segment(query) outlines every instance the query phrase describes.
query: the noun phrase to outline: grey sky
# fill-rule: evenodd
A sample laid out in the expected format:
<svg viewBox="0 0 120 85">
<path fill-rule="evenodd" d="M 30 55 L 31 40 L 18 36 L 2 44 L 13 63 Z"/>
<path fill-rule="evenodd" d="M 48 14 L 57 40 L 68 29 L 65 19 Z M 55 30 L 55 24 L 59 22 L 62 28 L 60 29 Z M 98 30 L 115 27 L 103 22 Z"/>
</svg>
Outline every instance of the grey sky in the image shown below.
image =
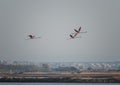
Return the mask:
<svg viewBox="0 0 120 85">
<path fill-rule="evenodd" d="M 53 62 L 57 61 L 62 62 L 75 61 L 73 62 L 104 61 L 119 61 L 120 59 L 120 37 L 119 39 L 120 33 L 120 0 L 0 0 L 0 59 L 24 60 L 40 62 Z M 87 31 L 86 35 L 84 34 L 79 35 L 83 38 L 80 38 L 72 40 L 66 40 L 69 38 L 69 34 L 75 31 L 72 29 L 77 29 L 81 26 L 82 27 L 82 31 Z M 28 34 L 33 34 L 37 36 L 41 36 L 42 38 L 41 39 L 29 40 L 25 40 Z"/>
</svg>

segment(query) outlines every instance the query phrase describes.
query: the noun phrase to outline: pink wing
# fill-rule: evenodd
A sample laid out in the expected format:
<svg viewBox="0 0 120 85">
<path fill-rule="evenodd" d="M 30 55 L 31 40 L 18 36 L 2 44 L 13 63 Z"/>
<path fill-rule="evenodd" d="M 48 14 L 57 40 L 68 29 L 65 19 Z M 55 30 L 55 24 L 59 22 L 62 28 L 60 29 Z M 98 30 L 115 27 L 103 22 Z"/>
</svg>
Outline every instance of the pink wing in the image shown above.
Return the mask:
<svg viewBox="0 0 120 85">
<path fill-rule="evenodd" d="M 80 33 L 81 28 L 81 26 L 78 30 L 74 29 L 75 32 Z"/>
<path fill-rule="evenodd" d="M 79 31 L 75 29 L 73 30 L 78 33 Z"/>
<path fill-rule="evenodd" d="M 71 38 L 74 38 L 74 36 L 70 35 Z"/>
<path fill-rule="evenodd" d="M 81 29 L 81 26 L 78 30 L 79 33 Z"/>
<path fill-rule="evenodd" d="M 78 34 L 79 33 L 75 33 L 74 37 L 76 37 Z"/>
<path fill-rule="evenodd" d="M 31 35 L 28 35 L 30 39 L 32 39 L 36 36 Z"/>
</svg>

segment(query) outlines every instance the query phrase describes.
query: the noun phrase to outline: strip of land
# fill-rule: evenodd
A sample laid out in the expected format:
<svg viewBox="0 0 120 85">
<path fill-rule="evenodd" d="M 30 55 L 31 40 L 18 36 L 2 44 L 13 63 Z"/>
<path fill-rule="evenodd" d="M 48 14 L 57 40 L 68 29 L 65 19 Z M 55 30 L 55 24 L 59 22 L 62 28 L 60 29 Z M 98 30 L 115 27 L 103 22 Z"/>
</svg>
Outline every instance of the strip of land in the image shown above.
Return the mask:
<svg viewBox="0 0 120 85">
<path fill-rule="evenodd" d="M 76 83 L 74 82 L 79 83 L 120 83 L 120 72 L 108 71 L 110 72 L 93 72 L 88 71 L 84 72 L 75 73 L 69 72 L 32 72 L 16 73 L 0 73 L 0 82 L 72 82 Z"/>
</svg>

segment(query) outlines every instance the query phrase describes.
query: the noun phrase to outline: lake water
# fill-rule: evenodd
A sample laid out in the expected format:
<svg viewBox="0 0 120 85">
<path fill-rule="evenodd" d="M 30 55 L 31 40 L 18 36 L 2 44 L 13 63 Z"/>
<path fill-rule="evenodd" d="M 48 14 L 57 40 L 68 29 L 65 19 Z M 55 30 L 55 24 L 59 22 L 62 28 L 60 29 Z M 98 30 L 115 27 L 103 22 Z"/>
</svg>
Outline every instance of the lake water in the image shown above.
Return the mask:
<svg viewBox="0 0 120 85">
<path fill-rule="evenodd" d="M 0 83 L 0 85 L 120 85 L 120 83 Z"/>
</svg>

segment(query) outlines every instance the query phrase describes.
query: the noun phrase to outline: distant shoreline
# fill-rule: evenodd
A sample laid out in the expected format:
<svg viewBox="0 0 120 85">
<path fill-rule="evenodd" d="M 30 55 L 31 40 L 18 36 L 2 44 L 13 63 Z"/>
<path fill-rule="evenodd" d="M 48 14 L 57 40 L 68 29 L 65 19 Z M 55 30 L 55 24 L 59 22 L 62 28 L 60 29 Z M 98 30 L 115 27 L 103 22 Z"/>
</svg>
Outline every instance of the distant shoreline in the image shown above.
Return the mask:
<svg viewBox="0 0 120 85">
<path fill-rule="evenodd" d="M 95 79 L 97 80 L 93 79 L 77 79 L 63 78 L 64 79 L 56 78 L 49 78 L 45 79 L 47 78 L 43 79 L 39 79 L 35 78 L 37 79 L 29 78 L 2 78 L 1 77 L 0 82 L 18 82 L 23 83 L 27 82 L 26 83 L 28 82 L 29 84 L 29 82 L 33 83 L 31 82 L 35 83 L 39 82 L 44 83 L 120 83 L 120 80 L 112 79 Z"/>
<path fill-rule="evenodd" d="M 54 82 L 57 83 L 120 83 L 120 72 L 81 72 L 76 74 L 72 74 L 68 72 L 66 73 L 57 73 L 43 72 L 45 73 L 41 72 L 28 72 L 26 73 L 18 74 L 2 73 L 1 74 L 0 78 L 0 82 L 39 82 L 48 83 L 46 82 L 51 83 L 49 82 L 54 83 Z"/>
</svg>

